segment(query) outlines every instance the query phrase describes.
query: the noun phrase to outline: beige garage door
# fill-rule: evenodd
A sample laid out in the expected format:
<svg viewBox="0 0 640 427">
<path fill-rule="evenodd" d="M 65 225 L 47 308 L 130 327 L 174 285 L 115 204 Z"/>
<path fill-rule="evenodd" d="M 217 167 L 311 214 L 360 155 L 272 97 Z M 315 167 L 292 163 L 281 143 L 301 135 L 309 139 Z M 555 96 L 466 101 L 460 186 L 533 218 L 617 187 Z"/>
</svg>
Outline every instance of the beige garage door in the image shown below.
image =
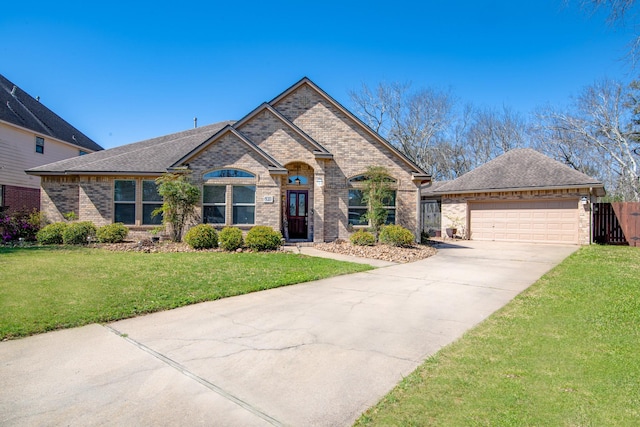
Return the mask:
<svg viewBox="0 0 640 427">
<path fill-rule="evenodd" d="M 548 201 L 516 201 L 510 202 L 470 203 L 470 223 L 471 239 L 478 240 L 506 241 L 578 244 L 579 219 L 578 214 L 578 200 L 552 200 Z"/>
</svg>

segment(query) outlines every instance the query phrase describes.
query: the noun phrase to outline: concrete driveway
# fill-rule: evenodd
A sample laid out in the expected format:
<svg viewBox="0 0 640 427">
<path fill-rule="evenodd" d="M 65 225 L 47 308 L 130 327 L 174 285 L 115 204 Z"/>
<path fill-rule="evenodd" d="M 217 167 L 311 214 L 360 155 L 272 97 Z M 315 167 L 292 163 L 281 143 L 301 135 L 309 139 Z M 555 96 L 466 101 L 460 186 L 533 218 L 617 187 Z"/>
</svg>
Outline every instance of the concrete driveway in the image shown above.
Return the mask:
<svg viewBox="0 0 640 427">
<path fill-rule="evenodd" d="M 508 302 L 578 247 L 465 241 L 440 247 L 438 255 L 426 260 L 200 304 L 104 325 L 93 325 L 0 343 L 0 425 L 177 425 L 254 426 L 262 425 L 323 426 L 348 426 L 423 361 Z"/>
</svg>

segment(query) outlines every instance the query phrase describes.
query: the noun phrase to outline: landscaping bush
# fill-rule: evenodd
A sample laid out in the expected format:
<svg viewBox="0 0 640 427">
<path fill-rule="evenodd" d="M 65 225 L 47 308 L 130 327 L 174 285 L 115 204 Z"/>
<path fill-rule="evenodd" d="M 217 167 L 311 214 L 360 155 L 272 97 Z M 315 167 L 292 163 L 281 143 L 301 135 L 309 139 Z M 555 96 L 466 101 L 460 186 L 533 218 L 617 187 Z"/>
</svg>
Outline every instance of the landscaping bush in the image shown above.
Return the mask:
<svg viewBox="0 0 640 427">
<path fill-rule="evenodd" d="M 0 214 L 0 238 L 2 242 L 16 241 L 21 238 L 26 241 L 31 241 L 36 240 L 36 235 L 40 228 L 44 218 L 43 214 L 34 209 L 32 212 L 21 211 L 10 214 L 4 213 Z"/>
<path fill-rule="evenodd" d="M 117 243 L 121 242 L 125 239 L 128 234 L 129 230 L 123 223 L 114 223 L 112 224 L 106 225 L 99 228 L 96 232 L 96 237 L 99 242 L 104 243 Z"/>
<path fill-rule="evenodd" d="M 63 232 L 63 243 L 69 245 L 80 244 L 84 244 L 88 243 L 87 238 L 90 236 L 95 237 L 96 231 L 96 226 L 92 222 L 88 221 L 84 221 L 78 222 L 69 223 Z"/>
<path fill-rule="evenodd" d="M 247 234 L 245 241 L 246 246 L 253 250 L 257 251 L 274 250 L 278 249 L 281 244 L 282 234 L 267 226 L 254 226 Z"/>
<path fill-rule="evenodd" d="M 383 227 L 378 240 L 382 243 L 394 246 L 402 247 L 403 246 L 411 246 L 415 242 L 415 238 L 411 231 L 399 225 L 390 225 Z"/>
<path fill-rule="evenodd" d="M 37 241 L 42 245 L 63 244 L 63 234 L 68 225 L 66 222 L 56 222 L 48 225 L 39 230 L 36 236 Z"/>
<path fill-rule="evenodd" d="M 244 241 L 242 232 L 239 228 L 233 227 L 225 227 L 220 231 L 219 236 L 219 246 L 223 249 L 229 251 L 234 251 L 239 248 L 243 247 Z"/>
<path fill-rule="evenodd" d="M 375 245 L 375 237 L 372 233 L 365 230 L 359 230 L 350 235 L 350 240 L 353 245 L 362 246 L 371 246 Z"/>
<path fill-rule="evenodd" d="M 194 249 L 207 249 L 216 248 L 218 245 L 218 235 L 216 231 L 212 226 L 205 224 L 199 224 L 189 229 L 184 237 L 184 241 Z"/>
</svg>

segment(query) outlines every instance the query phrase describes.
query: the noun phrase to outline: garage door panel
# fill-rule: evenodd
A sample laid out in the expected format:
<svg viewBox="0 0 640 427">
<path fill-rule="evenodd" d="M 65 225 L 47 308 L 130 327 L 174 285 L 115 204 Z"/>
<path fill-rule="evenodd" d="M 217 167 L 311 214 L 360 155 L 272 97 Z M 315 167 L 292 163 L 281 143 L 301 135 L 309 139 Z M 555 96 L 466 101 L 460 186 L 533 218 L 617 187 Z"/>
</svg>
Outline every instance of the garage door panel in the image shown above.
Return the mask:
<svg viewBox="0 0 640 427">
<path fill-rule="evenodd" d="M 578 243 L 578 200 L 570 200 L 510 202 L 470 203 L 470 224 L 471 238 L 479 240 L 514 241 L 527 242 Z"/>
</svg>

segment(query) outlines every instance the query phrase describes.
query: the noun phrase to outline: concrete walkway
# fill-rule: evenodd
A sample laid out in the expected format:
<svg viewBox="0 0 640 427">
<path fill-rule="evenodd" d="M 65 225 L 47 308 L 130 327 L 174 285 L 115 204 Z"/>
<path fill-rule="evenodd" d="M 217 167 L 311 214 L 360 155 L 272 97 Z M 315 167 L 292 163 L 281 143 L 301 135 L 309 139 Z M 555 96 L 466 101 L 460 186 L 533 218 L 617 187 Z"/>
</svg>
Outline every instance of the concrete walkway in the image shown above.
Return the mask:
<svg viewBox="0 0 640 427">
<path fill-rule="evenodd" d="M 299 426 L 348 426 L 426 358 L 496 311 L 578 247 L 468 242 L 442 245 L 438 254 L 426 260 L 200 304 L 104 325 L 93 325 L 0 343 L 0 425 L 201 425 L 232 426 L 284 425 Z"/>
</svg>

